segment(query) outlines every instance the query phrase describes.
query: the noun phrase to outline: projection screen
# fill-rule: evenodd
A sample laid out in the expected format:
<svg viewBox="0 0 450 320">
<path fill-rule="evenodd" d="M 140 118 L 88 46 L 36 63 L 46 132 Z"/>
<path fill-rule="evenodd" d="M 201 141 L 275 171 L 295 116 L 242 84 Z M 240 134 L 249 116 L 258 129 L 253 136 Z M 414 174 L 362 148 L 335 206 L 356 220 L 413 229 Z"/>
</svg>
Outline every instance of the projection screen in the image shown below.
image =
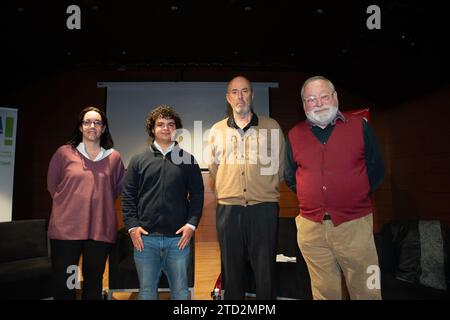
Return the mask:
<svg viewBox="0 0 450 320">
<path fill-rule="evenodd" d="M 202 153 L 207 143 L 207 133 L 213 124 L 227 116 L 227 103 L 225 98 L 227 82 L 99 82 L 98 87 L 107 89 L 107 100 L 106 109 L 111 133 L 115 143 L 115 147 L 121 154 L 126 167 L 132 156 L 148 146 L 148 136 L 145 130 L 145 120 L 149 112 L 156 106 L 163 104 L 171 105 L 180 116 L 183 124 L 183 128 L 187 130 L 179 142 L 185 150 L 193 154 L 202 169 L 207 169 L 206 161 L 203 161 Z M 254 92 L 253 108 L 257 114 L 269 116 L 269 88 L 278 88 L 278 83 L 274 82 L 252 83 Z"/>
</svg>

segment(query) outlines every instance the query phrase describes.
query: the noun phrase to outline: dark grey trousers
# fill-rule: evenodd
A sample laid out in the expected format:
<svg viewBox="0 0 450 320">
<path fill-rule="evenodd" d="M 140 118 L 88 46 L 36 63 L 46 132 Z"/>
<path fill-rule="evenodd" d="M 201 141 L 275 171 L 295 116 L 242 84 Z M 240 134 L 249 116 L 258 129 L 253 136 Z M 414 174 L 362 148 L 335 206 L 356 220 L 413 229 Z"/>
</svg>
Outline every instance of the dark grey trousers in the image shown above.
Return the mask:
<svg viewBox="0 0 450 320">
<path fill-rule="evenodd" d="M 244 299 L 248 283 L 247 274 L 247 264 L 250 263 L 255 277 L 257 299 L 274 299 L 276 295 L 274 281 L 276 263 L 278 220 L 279 205 L 275 202 L 268 202 L 245 207 L 237 205 L 217 205 L 216 226 L 221 253 L 222 267 L 222 281 L 225 292 L 225 299 Z"/>
</svg>

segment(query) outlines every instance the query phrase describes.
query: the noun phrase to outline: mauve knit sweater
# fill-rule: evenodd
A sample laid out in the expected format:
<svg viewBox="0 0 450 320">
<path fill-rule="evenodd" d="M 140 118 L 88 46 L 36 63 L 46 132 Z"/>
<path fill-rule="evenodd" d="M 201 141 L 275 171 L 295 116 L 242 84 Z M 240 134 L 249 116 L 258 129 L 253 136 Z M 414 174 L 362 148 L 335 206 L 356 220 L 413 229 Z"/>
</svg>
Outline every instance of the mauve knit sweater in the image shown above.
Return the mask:
<svg viewBox="0 0 450 320">
<path fill-rule="evenodd" d="M 117 216 L 115 208 L 115 200 L 120 193 L 124 172 L 124 167 L 119 153 L 114 150 L 110 155 L 96 162 L 92 161 L 84 156 L 76 149 L 69 145 L 62 145 L 55 153 L 50 161 L 47 179 L 48 190 L 53 200 L 52 210 L 49 225 L 48 235 L 50 239 L 67 240 L 93 240 L 114 243 L 116 239 L 117 229 Z"/>
</svg>

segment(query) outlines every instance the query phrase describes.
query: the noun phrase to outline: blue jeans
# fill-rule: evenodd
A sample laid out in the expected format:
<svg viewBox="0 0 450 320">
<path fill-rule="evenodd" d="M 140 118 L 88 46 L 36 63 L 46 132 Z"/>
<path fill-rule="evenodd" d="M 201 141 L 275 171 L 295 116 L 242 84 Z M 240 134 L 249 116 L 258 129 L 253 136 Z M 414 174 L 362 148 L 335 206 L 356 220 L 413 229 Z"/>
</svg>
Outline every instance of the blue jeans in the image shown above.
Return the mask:
<svg viewBox="0 0 450 320">
<path fill-rule="evenodd" d="M 181 250 L 177 246 L 180 237 L 150 236 L 142 236 L 144 248 L 140 253 L 134 248 L 134 258 L 137 270 L 140 285 L 139 300 L 157 300 L 157 291 L 161 273 L 164 272 L 168 279 L 172 300 L 187 300 L 189 296 L 187 273 L 191 243 Z"/>
</svg>

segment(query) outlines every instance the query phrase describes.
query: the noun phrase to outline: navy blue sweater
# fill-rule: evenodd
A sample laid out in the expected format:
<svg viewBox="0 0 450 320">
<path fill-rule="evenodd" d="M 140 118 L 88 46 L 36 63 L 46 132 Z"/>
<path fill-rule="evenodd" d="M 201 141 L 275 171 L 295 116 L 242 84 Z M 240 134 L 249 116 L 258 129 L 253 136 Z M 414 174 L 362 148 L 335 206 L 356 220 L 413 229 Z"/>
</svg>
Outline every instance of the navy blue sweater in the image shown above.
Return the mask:
<svg viewBox="0 0 450 320">
<path fill-rule="evenodd" d="M 175 232 L 181 227 L 187 223 L 197 226 L 201 217 L 204 198 L 204 189 L 201 171 L 193 156 L 182 149 L 176 144 L 173 150 L 164 156 L 153 144 L 143 152 L 132 157 L 128 166 L 123 185 L 122 200 L 122 211 L 124 223 L 127 229 L 140 226 L 151 233 L 158 233 L 167 236 L 175 236 Z"/>
</svg>

